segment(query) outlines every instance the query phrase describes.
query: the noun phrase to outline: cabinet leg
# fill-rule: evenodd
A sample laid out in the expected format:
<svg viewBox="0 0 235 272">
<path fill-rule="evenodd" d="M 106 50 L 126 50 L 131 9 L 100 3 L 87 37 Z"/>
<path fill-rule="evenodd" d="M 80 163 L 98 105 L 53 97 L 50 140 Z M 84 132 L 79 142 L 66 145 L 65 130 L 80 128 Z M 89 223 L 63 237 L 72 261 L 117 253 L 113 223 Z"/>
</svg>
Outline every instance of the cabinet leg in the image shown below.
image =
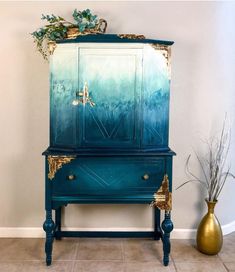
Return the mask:
<svg viewBox="0 0 235 272">
<path fill-rule="evenodd" d="M 161 237 L 160 220 L 160 215 L 161 217 L 160 209 L 158 209 L 158 208 L 154 206 L 153 210 L 154 216 L 154 240 L 159 240 Z"/>
<path fill-rule="evenodd" d="M 46 213 L 46 219 L 43 225 L 43 228 L 46 233 L 45 251 L 46 255 L 46 263 L 48 266 L 51 265 L 52 259 L 52 251 L 53 245 L 54 231 L 54 227 L 55 225 L 53 220 L 52 219 L 52 212 L 51 210 L 47 210 Z"/>
<path fill-rule="evenodd" d="M 163 263 L 166 267 L 169 263 L 169 256 L 171 248 L 170 239 L 170 233 L 173 229 L 173 224 L 171 220 L 171 215 L 169 211 L 165 211 L 165 217 L 163 222 L 162 223 L 162 228 L 164 232 L 163 237 L 163 249 L 164 255 L 163 259 Z"/>
<path fill-rule="evenodd" d="M 61 240 L 60 231 L 61 233 L 61 213 L 62 207 L 59 207 L 59 208 L 55 210 L 55 217 L 56 231 L 55 236 L 56 240 Z"/>
</svg>

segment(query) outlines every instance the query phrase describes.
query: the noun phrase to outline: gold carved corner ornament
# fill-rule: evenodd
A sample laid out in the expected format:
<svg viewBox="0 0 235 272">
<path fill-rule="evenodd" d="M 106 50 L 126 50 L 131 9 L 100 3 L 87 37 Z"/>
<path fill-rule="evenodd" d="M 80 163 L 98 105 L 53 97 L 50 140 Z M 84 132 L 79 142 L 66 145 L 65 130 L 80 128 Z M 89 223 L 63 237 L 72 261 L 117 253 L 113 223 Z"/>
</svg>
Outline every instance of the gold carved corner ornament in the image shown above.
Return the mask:
<svg viewBox="0 0 235 272">
<path fill-rule="evenodd" d="M 126 39 L 124 38 L 129 39 L 145 39 L 145 36 L 140 34 L 139 35 L 137 34 L 118 34 L 118 38 L 119 37 L 123 39 Z"/>
<path fill-rule="evenodd" d="M 150 44 L 155 50 L 160 51 L 164 58 L 165 58 L 168 72 L 169 80 L 171 77 L 171 47 L 169 45 L 155 44 Z"/>
<path fill-rule="evenodd" d="M 48 177 L 51 181 L 55 176 L 56 172 L 60 169 L 61 169 L 64 164 L 68 164 L 70 162 L 77 157 L 75 156 L 54 156 L 50 155 L 47 157 L 49 168 Z"/>
<path fill-rule="evenodd" d="M 173 193 L 169 192 L 169 182 L 168 175 L 164 175 L 164 176 L 161 187 L 158 190 L 154 195 L 154 200 L 151 204 L 156 207 L 160 209 L 160 210 L 171 211 L 172 207 L 172 194 Z"/>
<path fill-rule="evenodd" d="M 55 41 L 49 41 L 47 45 L 48 47 L 48 51 L 50 55 L 53 55 L 55 49 L 57 45 Z"/>
</svg>

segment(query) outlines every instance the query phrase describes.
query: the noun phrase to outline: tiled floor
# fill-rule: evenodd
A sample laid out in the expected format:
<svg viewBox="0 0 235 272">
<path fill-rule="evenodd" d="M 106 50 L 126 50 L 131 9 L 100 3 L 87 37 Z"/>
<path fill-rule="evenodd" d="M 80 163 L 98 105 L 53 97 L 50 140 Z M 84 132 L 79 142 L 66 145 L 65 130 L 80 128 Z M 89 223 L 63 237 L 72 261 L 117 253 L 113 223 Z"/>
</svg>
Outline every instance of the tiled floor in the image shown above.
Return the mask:
<svg viewBox="0 0 235 272">
<path fill-rule="evenodd" d="M 160 272 L 164 271 L 173 272 L 227 272 L 225 271 L 235 272 L 235 233 L 224 237 L 224 243 L 222 251 L 217 256 L 207 256 L 200 253 L 195 249 L 194 241 L 190 240 L 172 240 L 172 252 L 170 260 L 170 264 L 167 268 L 162 265 L 162 243 L 159 241 L 155 241 L 148 239 L 107 239 L 91 238 L 93 239 L 83 238 L 73 239 L 69 238 L 54 242 L 53 259 L 53 265 L 47 268 L 44 261 L 44 239 L 12 239 L 4 238 L 0 239 L 0 272 L 33 272 L 31 271 L 40 272 L 46 271 L 61 272 L 144 272 Z"/>
</svg>

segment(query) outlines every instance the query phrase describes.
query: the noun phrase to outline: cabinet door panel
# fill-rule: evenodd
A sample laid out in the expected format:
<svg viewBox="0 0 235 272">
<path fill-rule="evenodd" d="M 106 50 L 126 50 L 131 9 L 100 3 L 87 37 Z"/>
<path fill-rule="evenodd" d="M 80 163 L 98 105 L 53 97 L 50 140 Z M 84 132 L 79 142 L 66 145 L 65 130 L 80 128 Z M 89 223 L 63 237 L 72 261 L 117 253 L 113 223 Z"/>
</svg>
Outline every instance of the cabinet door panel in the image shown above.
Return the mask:
<svg viewBox="0 0 235 272">
<path fill-rule="evenodd" d="M 77 47 L 68 47 L 58 46 L 55 51 L 52 58 L 51 63 L 51 88 L 50 92 L 51 96 L 50 128 L 51 136 L 50 134 L 51 146 L 71 147 L 75 147 L 77 142 L 76 114 L 77 110 L 72 104 L 74 98 L 74 94 L 78 88 L 78 74 L 77 51 Z"/>
<path fill-rule="evenodd" d="M 169 97 L 170 83 L 168 65 L 169 57 L 167 49 L 158 49 L 150 45 L 146 45 L 144 49 L 143 60 L 144 65 L 143 96 L 143 132 L 142 143 L 143 147 L 152 148 L 168 148 L 168 134 L 169 112 Z"/>
<path fill-rule="evenodd" d="M 82 90 L 87 83 L 90 98 L 95 104 L 94 108 L 87 104 L 80 109 L 81 121 L 83 125 L 81 140 L 82 146 L 89 147 L 128 147 L 139 146 L 139 137 L 137 137 L 139 132 L 139 102 L 141 90 L 141 83 L 142 77 L 141 68 L 142 50 L 138 49 L 80 49 L 79 60 L 79 89 Z"/>
</svg>

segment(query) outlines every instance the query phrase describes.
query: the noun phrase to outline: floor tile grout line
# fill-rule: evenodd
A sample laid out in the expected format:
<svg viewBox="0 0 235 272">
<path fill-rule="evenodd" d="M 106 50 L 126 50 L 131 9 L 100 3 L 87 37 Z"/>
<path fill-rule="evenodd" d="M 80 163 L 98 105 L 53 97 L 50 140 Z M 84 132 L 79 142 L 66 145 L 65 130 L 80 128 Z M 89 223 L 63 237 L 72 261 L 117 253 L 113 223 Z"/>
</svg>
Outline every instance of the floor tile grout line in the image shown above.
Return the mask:
<svg viewBox="0 0 235 272">
<path fill-rule="evenodd" d="M 218 257 L 224 267 L 225 267 L 226 271 L 230 272 L 229 271 L 229 270 L 226 266 L 223 260 L 220 255 L 221 254 L 217 254 Z"/>
<path fill-rule="evenodd" d="M 122 256 L 122 260 L 124 264 L 125 262 L 125 253 L 124 242 L 125 242 L 122 238 L 121 243 Z"/>
<path fill-rule="evenodd" d="M 118 263 L 123 262 L 123 260 L 111 259 L 77 259 L 73 261 L 78 262 L 94 262 L 92 261 L 97 262 L 114 262 Z M 70 261 L 72 261 L 71 259 Z"/>
<path fill-rule="evenodd" d="M 229 272 L 229 270 L 223 261 L 222 263 L 225 268 L 225 270 Z"/>
<path fill-rule="evenodd" d="M 73 259 L 72 264 L 71 272 L 74 272 L 74 269 L 75 263 Z"/>
<path fill-rule="evenodd" d="M 78 238 L 79 239 L 76 245 L 75 257 L 74 260 L 78 260 L 79 253 L 79 249 L 81 245 L 81 240 L 82 239 Z"/>
<path fill-rule="evenodd" d="M 175 262 L 172 256 L 171 255 L 171 260 L 175 269 L 176 272 L 179 270 L 177 268 Z"/>
</svg>

